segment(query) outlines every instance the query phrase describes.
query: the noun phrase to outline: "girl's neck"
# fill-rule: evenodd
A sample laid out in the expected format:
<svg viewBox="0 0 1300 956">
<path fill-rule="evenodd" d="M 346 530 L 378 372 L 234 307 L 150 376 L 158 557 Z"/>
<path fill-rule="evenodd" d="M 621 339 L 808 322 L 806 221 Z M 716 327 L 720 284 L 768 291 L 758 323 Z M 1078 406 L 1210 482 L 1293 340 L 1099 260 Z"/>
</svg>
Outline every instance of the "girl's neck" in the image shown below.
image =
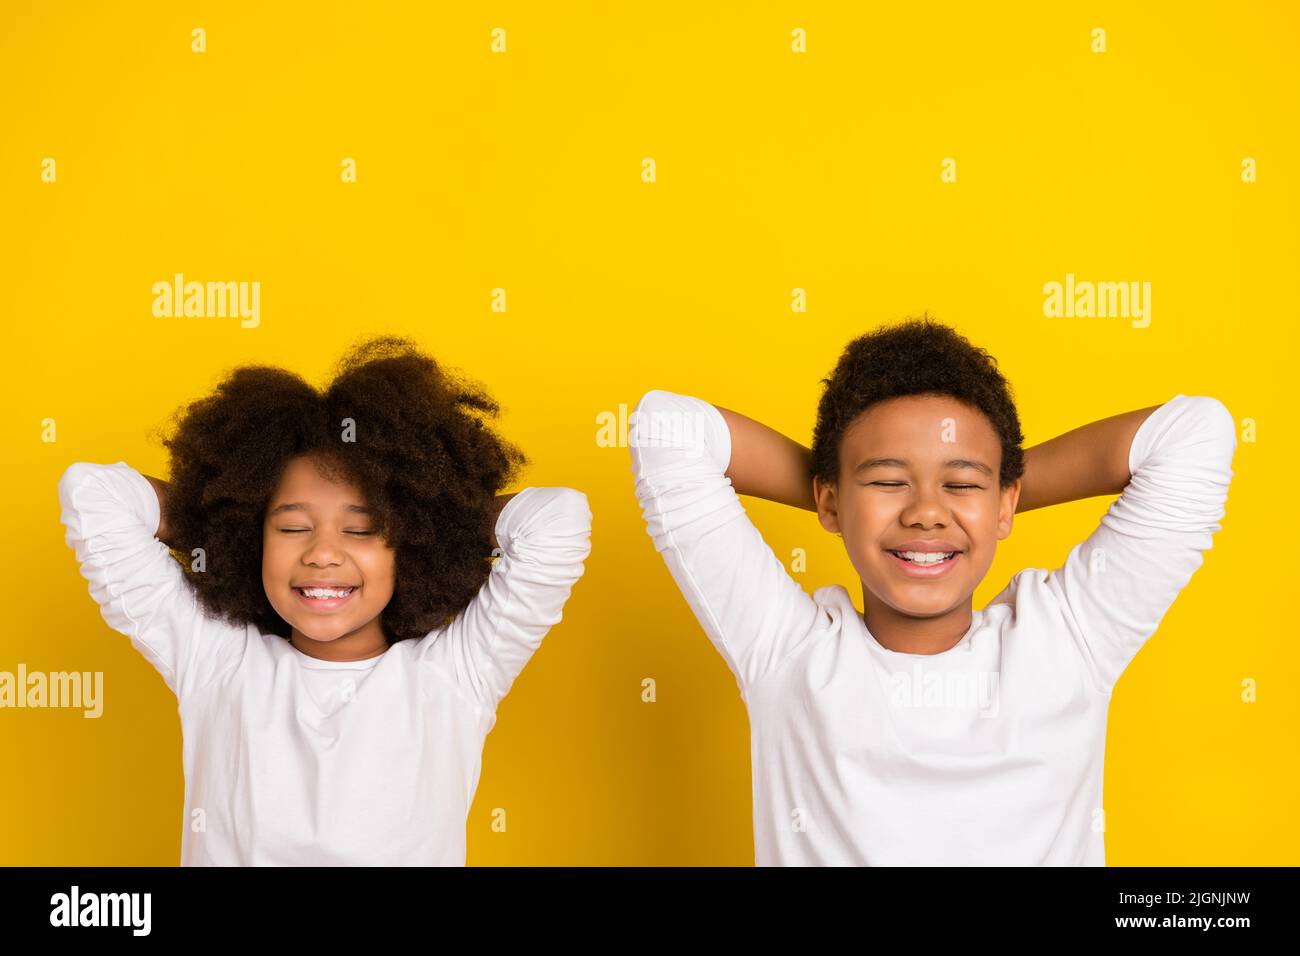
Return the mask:
<svg viewBox="0 0 1300 956">
<path fill-rule="evenodd" d="M 360 630 L 329 641 L 316 641 L 304 635 L 295 628 L 291 631 L 290 642 L 294 648 L 306 655 L 320 660 L 340 662 L 366 660 L 382 654 L 388 649 L 388 642 L 381 628 L 369 626 Z"/>
</svg>

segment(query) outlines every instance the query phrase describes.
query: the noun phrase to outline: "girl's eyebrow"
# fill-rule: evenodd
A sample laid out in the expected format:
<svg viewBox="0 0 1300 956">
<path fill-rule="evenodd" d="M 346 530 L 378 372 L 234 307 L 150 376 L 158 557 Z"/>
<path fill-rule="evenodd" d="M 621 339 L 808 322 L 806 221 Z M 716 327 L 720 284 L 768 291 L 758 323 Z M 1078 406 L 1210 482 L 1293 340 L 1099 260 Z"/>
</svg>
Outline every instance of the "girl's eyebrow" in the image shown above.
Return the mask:
<svg viewBox="0 0 1300 956">
<path fill-rule="evenodd" d="M 281 513 L 292 510 L 307 511 L 312 510 L 308 504 L 299 502 L 281 504 L 277 506 L 269 512 L 268 517 L 272 517 Z M 360 505 L 350 503 L 344 506 L 344 510 L 350 512 L 364 514 L 374 514 L 371 508 Z"/>
<path fill-rule="evenodd" d="M 908 461 L 896 458 L 873 458 L 864 461 L 856 467 L 855 473 L 865 470 L 872 467 L 881 466 L 908 467 Z M 945 468 L 972 468 L 992 477 L 992 471 L 990 467 L 981 462 L 968 459 L 952 459 L 943 463 Z"/>
</svg>

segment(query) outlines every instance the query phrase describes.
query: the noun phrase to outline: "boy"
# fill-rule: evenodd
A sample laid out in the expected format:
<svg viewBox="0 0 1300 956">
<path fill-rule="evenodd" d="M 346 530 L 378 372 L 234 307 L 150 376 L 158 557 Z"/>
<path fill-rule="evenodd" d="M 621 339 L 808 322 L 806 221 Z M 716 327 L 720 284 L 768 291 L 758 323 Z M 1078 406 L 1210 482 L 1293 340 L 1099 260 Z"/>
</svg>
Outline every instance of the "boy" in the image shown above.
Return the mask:
<svg viewBox="0 0 1300 956">
<path fill-rule="evenodd" d="M 1234 418 L 1216 398 L 1178 394 L 1168 402 L 1100 420 L 1025 451 L 1009 386 L 986 353 L 927 317 L 863 336 L 849 344 L 824 386 L 811 450 L 735 412 L 693 397 L 652 389 L 639 402 L 629 436 L 636 490 L 650 534 L 690 607 L 735 676 L 751 720 L 756 864 L 767 865 L 1104 865 L 1102 778 L 1108 703 L 1115 682 L 1200 564 L 1223 515 L 1236 441 Z M 1122 491 L 1096 529 L 1053 571 L 1025 568 L 981 611 L 971 599 L 1018 511 Z M 823 527 L 840 536 L 862 584 L 863 613 L 839 584 L 804 593 L 750 522 L 737 494 L 748 494 L 815 511 Z"/>
</svg>

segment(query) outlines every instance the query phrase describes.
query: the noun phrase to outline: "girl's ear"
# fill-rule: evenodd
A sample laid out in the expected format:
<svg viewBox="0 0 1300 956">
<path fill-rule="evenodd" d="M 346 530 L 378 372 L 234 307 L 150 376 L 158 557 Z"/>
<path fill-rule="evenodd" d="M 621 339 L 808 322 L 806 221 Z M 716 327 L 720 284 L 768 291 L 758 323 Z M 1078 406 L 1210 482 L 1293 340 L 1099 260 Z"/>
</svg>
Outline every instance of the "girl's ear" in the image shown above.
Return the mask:
<svg viewBox="0 0 1300 956">
<path fill-rule="evenodd" d="M 835 485 L 823 483 L 819 477 L 814 477 L 813 482 L 814 497 L 816 502 L 819 521 L 828 532 L 839 534 L 841 530 L 838 519 L 838 508 L 836 490 Z"/>
</svg>

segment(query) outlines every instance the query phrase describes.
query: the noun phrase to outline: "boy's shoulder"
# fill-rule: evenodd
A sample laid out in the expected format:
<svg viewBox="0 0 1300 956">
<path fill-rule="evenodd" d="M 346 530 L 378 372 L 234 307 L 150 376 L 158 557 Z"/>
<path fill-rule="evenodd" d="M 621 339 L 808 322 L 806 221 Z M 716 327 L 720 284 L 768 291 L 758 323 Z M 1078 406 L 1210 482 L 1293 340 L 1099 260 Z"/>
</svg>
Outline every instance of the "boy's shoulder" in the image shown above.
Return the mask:
<svg viewBox="0 0 1300 956">
<path fill-rule="evenodd" d="M 1014 623 L 1023 603 L 1030 600 L 1039 614 L 1046 611 L 1050 614 L 1058 611 L 1055 591 L 1051 586 L 1052 570 L 1038 567 L 1027 567 L 1015 573 L 1001 591 L 988 601 L 981 612 L 990 624 L 997 624 L 1004 620 Z M 859 613 L 847 588 L 839 583 L 820 587 L 812 592 L 813 601 L 826 612 L 826 621 L 834 629 L 845 619 L 845 615 L 855 616 Z"/>
<path fill-rule="evenodd" d="M 986 608 L 1005 605 L 1015 608 L 1024 592 L 1032 590 L 1036 592 L 1049 581 L 1054 571 L 1038 567 L 1026 567 L 1013 574 L 1006 585 L 986 604 Z"/>
<path fill-rule="evenodd" d="M 1046 583 L 1052 572 L 1041 568 L 1025 568 L 1014 575 L 1007 585 L 985 606 L 981 613 L 985 615 L 990 623 L 996 623 L 1003 618 L 1014 620 L 1022 585 L 1037 590 L 1039 586 Z M 858 611 L 847 588 L 839 583 L 817 588 L 812 594 L 813 601 L 826 612 L 832 624 L 839 624 L 845 614 L 857 616 Z"/>
</svg>

